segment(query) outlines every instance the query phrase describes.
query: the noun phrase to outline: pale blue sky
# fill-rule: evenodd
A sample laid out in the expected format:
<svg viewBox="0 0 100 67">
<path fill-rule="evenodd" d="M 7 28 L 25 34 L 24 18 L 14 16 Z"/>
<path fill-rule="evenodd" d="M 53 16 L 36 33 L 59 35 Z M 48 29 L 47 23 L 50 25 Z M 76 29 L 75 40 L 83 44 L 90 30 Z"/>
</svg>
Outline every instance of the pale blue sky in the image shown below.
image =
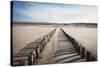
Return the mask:
<svg viewBox="0 0 100 67">
<path fill-rule="evenodd" d="M 68 4 L 62 4 L 46 3 L 34 2 L 18 1 L 14 1 L 13 4 L 13 21 L 23 21 L 28 22 L 26 21 L 31 22 L 59 22 L 57 23 L 63 22 L 67 22 L 65 23 L 70 22 L 85 22 L 96 23 L 97 21 L 97 7 L 93 5 L 89 6 L 91 5 L 84 5 Z"/>
</svg>

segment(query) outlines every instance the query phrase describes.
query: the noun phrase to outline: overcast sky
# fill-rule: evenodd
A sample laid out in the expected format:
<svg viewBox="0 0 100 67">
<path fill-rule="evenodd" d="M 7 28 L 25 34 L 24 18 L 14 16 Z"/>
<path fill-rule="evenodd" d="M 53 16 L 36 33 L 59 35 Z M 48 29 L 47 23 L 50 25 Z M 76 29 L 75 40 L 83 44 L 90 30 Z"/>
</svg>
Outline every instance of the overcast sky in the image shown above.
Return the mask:
<svg viewBox="0 0 100 67">
<path fill-rule="evenodd" d="M 13 4 L 13 21 L 23 21 L 28 22 L 26 21 L 31 22 L 59 22 L 57 23 L 63 22 L 67 22 L 65 23 L 70 22 L 85 22 L 96 23 L 97 21 L 97 7 L 93 5 L 83 5 L 67 4 L 61 4 L 47 3 L 31 2 L 18 1 L 14 1 Z"/>
</svg>

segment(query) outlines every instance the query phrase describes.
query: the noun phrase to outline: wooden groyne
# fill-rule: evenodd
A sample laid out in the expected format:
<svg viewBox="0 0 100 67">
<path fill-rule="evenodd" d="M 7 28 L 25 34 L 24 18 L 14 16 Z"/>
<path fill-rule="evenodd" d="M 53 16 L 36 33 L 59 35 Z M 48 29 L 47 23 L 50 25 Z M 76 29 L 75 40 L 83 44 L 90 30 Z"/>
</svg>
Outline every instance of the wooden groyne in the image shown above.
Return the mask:
<svg viewBox="0 0 100 67">
<path fill-rule="evenodd" d="M 92 51 L 89 51 L 82 45 L 76 40 L 74 39 L 76 38 L 74 38 L 68 34 L 62 29 L 61 29 L 68 39 L 73 45 L 75 49 L 81 57 L 82 59 L 86 59 L 86 61 L 97 61 L 97 57 L 90 52 Z"/>
<path fill-rule="evenodd" d="M 55 29 L 53 30 L 49 33 L 38 39 L 33 42 L 30 43 L 20 50 L 17 54 L 13 56 L 12 62 L 12 66 L 19 66 L 28 65 L 32 65 L 37 63 L 37 59 L 42 57 L 40 56 L 45 47 L 45 46 L 49 41 L 55 32 L 57 30 Z"/>
</svg>

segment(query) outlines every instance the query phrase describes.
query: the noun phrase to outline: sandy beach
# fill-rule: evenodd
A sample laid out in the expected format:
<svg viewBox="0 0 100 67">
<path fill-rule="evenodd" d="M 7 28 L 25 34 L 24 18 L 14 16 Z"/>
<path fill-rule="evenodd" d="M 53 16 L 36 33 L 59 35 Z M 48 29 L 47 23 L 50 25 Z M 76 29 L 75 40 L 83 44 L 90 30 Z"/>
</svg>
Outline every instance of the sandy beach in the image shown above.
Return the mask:
<svg viewBox="0 0 100 67">
<path fill-rule="evenodd" d="M 29 43 L 32 42 L 37 39 L 43 36 L 44 35 L 45 35 L 55 28 L 56 27 L 46 27 L 48 26 L 45 27 L 41 26 L 43 27 L 39 26 L 31 26 L 33 25 L 29 26 L 17 25 L 13 26 L 13 55 L 17 54 L 19 51 L 21 49 Z"/>
<path fill-rule="evenodd" d="M 21 49 L 27 45 L 28 43 L 32 42 L 37 39 L 41 37 L 49 32 L 55 28 L 56 27 L 48 26 L 50 25 L 46 26 L 42 26 L 28 25 L 14 25 L 13 28 L 13 55 L 17 54 L 19 51 Z M 95 28 L 85 28 L 81 27 L 83 28 L 79 27 L 60 27 L 64 29 L 66 33 L 70 35 L 74 38 L 82 45 L 93 54 L 96 56 L 97 54 L 97 29 Z"/>
</svg>

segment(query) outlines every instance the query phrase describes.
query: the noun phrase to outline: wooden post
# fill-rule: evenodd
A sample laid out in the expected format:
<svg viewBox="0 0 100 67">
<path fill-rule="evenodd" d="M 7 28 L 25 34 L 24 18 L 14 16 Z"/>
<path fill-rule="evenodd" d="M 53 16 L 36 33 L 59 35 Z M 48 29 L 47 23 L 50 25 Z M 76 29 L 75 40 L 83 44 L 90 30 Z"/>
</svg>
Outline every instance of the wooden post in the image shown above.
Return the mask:
<svg viewBox="0 0 100 67">
<path fill-rule="evenodd" d="M 35 50 L 32 52 L 34 56 L 33 60 L 35 60 L 33 62 L 35 65 L 36 61 L 36 51 Z"/>
<path fill-rule="evenodd" d="M 77 46 L 77 51 L 80 56 L 80 45 Z"/>
<path fill-rule="evenodd" d="M 78 52 L 78 44 L 74 39 L 73 42 L 75 44 L 73 44 L 77 52 Z"/>
<path fill-rule="evenodd" d="M 81 47 L 81 58 L 85 58 L 85 48 L 83 47 Z"/>
<path fill-rule="evenodd" d="M 42 51 L 42 44 L 41 42 L 39 46 L 40 48 L 40 54 Z"/>
<path fill-rule="evenodd" d="M 28 57 L 28 65 L 32 65 L 32 59 L 30 54 Z"/>
<path fill-rule="evenodd" d="M 35 49 L 36 53 L 36 59 L 39 57 L 37 48 Z"/>
<path fill-rule="evenodd" d="M 97 61 L 97 60 L 92 54 L 91 59 L 91 61 Z"/>
<path fill-rule="evenodd" d="M 86 61 L 91 61 L 91 54 L 88 50 L 86 53 Z"/>
</svg>

